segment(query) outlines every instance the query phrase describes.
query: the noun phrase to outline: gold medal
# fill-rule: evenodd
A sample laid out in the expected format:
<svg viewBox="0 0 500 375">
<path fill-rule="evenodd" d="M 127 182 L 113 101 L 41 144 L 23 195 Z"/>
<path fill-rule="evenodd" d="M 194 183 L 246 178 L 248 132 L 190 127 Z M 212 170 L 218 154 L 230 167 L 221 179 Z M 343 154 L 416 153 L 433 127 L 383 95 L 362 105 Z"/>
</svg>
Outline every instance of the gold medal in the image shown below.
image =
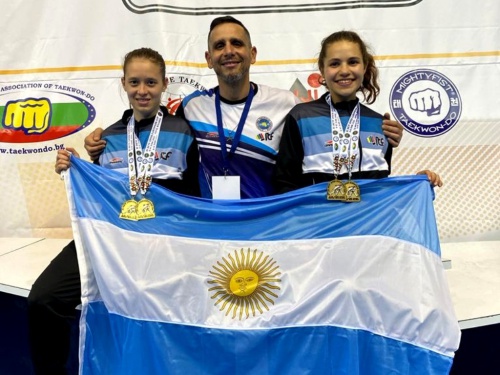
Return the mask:
<svg viewBox="0 0 500 375">
<path fill-rule="evenodd" d="M 131 199 L 124 202 L 121 208 L 121 212 L 120 213 L 119 218 L 127 220 L 137 221 L 138 220 L 137 215 L 138 203 L 133 199 Z"/>
<path fill-rule="evenodd" d="M 360 200 L 360 188 L 354 181 L 350 180 L 345 183 L 344 182 L 345 192 L 345 201 L 348 202 L 359 202 Z"/>
<path fill-rule="evenodd" d="M 137 207 L 137 220 L 142 220 L 152 218 L 156 217 L 155 216 L 155 210 L 153 202 L 150 200 L 143 198 L 138 202 Z"/>
<path fill-rule="evenodd" d="M 335 179 L 328 184 L 327 191 L 327 199 L 330 200 L 335 200 L 344 201 L 346 197 L 346 192 L 345 187 L 342 181 Z"/>
</svg>

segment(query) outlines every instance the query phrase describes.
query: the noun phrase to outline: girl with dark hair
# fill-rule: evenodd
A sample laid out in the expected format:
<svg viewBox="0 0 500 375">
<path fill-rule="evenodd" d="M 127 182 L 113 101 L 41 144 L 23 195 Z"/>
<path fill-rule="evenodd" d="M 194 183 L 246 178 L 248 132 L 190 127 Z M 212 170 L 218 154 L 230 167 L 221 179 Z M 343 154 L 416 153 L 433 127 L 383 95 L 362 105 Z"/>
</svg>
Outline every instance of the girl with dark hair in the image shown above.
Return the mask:
<svg viewBox="0 0 500 375">
<path fill-rule="evenodd" d="M 373 57 L 363 40 L 354 31 L 339 31 L 330 35 L 322 41 L 318 64 L 321 75 L 321 82 L 329 91 L 316 100 L 296 105 L 286 117 L 276 165 L 275 181 L 277 192 L 281 193 L 325 181 L 334 181 L 328 190 L 330 198 L 342 200 L 343 188 L 346 184 L 340 181 L 348 179 L 348 187 L 356 189 L 355 179 L 375 179 L 389 176 L 391 168 L 392 147 L 382 129 L 383 116 L 359 102 L 358 93 L 362 94 L 367 103 L 371 104 L 375 101 L 379 92 L 378 71 Z M 441 186 L 442 182 L 436 173 L 426 170 L 417 173 L 427 175 L 433 185 Z M 339 191 L 340 196 L 336 198 L 330 194 Z M 351 192 L 359 196 L 359 189 Z"/>
</svg>

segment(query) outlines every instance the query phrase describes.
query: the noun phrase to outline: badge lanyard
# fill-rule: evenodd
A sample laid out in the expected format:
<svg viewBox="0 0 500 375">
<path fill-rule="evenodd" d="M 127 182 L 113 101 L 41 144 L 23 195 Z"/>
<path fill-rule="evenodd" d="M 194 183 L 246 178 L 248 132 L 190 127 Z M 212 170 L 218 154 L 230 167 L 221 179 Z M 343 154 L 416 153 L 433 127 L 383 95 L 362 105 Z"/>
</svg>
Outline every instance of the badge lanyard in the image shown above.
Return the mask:
<svg viewBox="0 0 500 375">
<path fill-rule="evenodd" d="M 251 83 L 250 88 L 249 94 L 245 102 L 244 108 L 236 130 L 228 156 L 227 152 L 226 143 L 226 138 L 224 134 L 224 130 L 222 116 L 220 93 L 218 87 L 215 91 L 215 105 L 216 109 L 217 123 L 219 138 L 221 149 L 221 153 L 223 164 L 224 175 L 227 175 L 229 171 L 229 160 L 230 156 L 234 154 L 238 144 L 240 140 L 241 134 L 243 130 L 244 125 L 248 116 L 249 111 L 254 95 L 254 91 Z"/>
<path fill-rule="evenodd" d="M 163 118 L 163 112 L 159 110 L 154 120 L 150 134 L 148 138 L 144 152 L 143 151 L 140 141 L 135 132 L 135 120 L 132 114 L 127 126 L 127 150 L 129 182 L 129 188 L 132 199 L 126 201 L 122 206 L 120 218 L 131 220 L 140 220 L 155 217 L 153 202 L 144 198 L 144 196 L 151 185 L 152 181 L 152 171 L 158 139 Z M 143 197 L 138 203 L 134 198 L 140 190 Z"/>
</svg>

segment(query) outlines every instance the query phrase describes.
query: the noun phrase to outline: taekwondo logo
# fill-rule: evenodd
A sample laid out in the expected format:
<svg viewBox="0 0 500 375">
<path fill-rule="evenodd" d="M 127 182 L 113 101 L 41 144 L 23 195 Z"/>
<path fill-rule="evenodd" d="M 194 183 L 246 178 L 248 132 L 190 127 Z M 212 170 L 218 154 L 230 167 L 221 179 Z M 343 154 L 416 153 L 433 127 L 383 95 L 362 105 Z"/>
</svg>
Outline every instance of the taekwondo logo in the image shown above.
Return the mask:
<svg viewBox="0 0 500 375">
<path fill-rule="evenodd" d="M 91 102 L 95 100 L 94 96 L 80 88 L 68 86 L 59 83 L 41 82 L 27 82 L 5 85 L 0 88 L 0 142 L 11 143 L 28 143 L 43 142 L 58 139 L 80 131 L 92 123 L 96 115 L 96 111 Z"/>
<path fill-rule="evenodd" d="M 272 121 L 268 117 L 262 116 L 257 119 L 256 122 L 257 129 L 263 132 L 268 132 L 272 130 L 273 125 Z"/>
<path fill-rule="evenodd" d="M 214 305 L 219 307 L 220 311 L 226 310 L 226 316 L 232 313 L 232 319 L 238 318 L 240 320 L 250 318 L 250 313 L 255 317 L 258 311 L 261 315 L 265 309 L 269 311 L 268 303 L 274 305 L 274 300 L 279 297 L 277 293 L 281 288 L 275 284 L 281 282 L 279 267 L 273 259 L 256 249 L 246 251 L 242 249 L 234 251 L 234 256 L 230 254 L 221 260 L 211 267 L 208 283 L 213 286 L 208 289 L 212 294 L 211 299 L 215 299 Z"/>
<path fill-rule="evenodd" d="M 260 116 L 256 121 L 256 126 L 258 130 L 262 132 L 262 133 L 257 134 L 256 139 L 262 141 L 271 141 L 273 140 L 274 132 L 271 132 L 272 128 L 273 128 L 273 124 L 272 120 L 265 116 Z"/>
<path fill-rule="evenodd" d="M 404 127 L 408 131 L 416 136 L 427 137 L 433 137 L 441 135 L 452 129 L 457 123 L 460 117 L 462 109 L 462 102 L 456 86 L 445 76 L 437 71 L 426 69 L 420 69 L 411 71 L 400 77 L 393 86 L 390 93 L 391 109 L 394 116 Z"/>
<path fill-rule="evenodd" d="M 385 142 L 383 137 L 379 137 L 374 135 L 371 135 L 366 138 L 369 143 L 375 146 L 381 146 L 383 147 Z"/>
<path fill-rule="evenodd" d="M 173 115 L 175 114 L 185 96 L 186 96 L 197 90 L 201 91 L 207 89 L 198 82 L 192 78 L 188 76 L 180 75 L 175 75 L 173 76 L 169 76 L 167 80 L 167 88 L 166 92 L 167 98 L 167 102 L 166 106 L 169 113 Z"/>
</svg>

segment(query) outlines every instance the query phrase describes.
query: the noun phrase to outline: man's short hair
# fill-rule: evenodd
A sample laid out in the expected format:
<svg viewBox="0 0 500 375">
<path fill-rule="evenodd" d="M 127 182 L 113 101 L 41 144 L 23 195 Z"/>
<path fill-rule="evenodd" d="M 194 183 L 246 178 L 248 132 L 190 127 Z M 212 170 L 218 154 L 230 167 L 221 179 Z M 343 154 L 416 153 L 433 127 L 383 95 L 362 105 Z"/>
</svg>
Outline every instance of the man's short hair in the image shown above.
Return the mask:
<svg viewBox="0 0 500 375">
<path fill-rule="evenodd" d="M 231 16 L 222 16 L 214 19 L 212 21 L 210 25 L 210 29 L 208 35 L 208 40 L 210 37 L 210 35 L 213 29 L 218 26 L 222 24 L 229 23 L 233 23 L 238 25 L 242 27 L 244 30 L 251 44 L 251 39 L 250 34 L 248 30 L 241 21 Z"/>
</svg>

